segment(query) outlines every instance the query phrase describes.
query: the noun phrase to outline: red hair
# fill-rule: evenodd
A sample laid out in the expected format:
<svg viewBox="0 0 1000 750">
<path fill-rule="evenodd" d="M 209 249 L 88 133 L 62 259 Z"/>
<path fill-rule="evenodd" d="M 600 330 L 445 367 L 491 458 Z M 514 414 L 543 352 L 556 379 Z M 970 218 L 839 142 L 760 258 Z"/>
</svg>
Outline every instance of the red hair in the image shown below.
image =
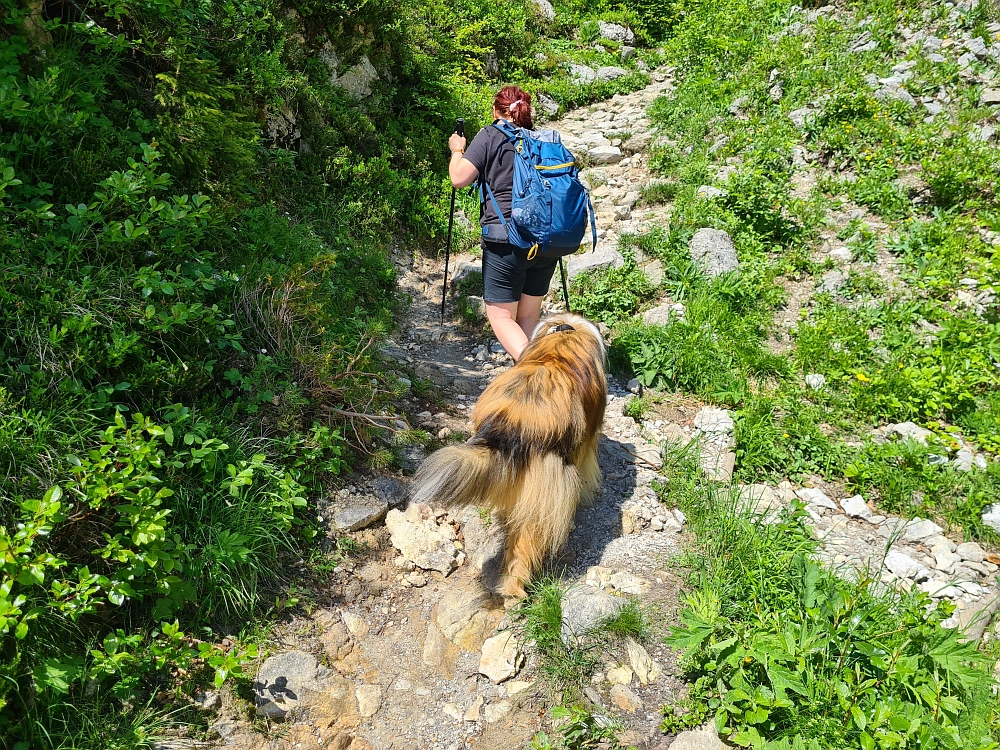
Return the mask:
<svg viewBox="0 0 1000 750">
<path fill-rule="evenodd" d="M 519 127 L 533 130 L 533 117 L 531 107 L 532 96 L 517 86 L 505 86 L 496 95 L 493 101 L 494 108 L 504 117 Z"/>
</svg>

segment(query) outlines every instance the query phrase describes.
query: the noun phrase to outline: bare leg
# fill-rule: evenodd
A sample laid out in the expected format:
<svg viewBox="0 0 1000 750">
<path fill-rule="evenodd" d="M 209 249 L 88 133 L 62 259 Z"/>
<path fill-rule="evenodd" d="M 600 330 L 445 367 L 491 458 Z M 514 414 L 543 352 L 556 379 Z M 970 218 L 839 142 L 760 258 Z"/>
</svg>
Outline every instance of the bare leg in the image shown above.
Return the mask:
<svg viewBox="0 0 1000 750">
<path fill-rule="evenodd" d="M 516 362 L 528 341 L 528 336 L 516 320 L 519 309 L 519 303 L 492 303 L 486 302 L 486 309 L 488 318 L 493 331 L 500 343 Z"/>
<path fill-rule="evenodd" d="M 522 295 L 516 309 L 516 317 L 517 323 L 524 333 L 529 341 L 539 321 L 543 297 L 523 294 Z"/>
</svg>

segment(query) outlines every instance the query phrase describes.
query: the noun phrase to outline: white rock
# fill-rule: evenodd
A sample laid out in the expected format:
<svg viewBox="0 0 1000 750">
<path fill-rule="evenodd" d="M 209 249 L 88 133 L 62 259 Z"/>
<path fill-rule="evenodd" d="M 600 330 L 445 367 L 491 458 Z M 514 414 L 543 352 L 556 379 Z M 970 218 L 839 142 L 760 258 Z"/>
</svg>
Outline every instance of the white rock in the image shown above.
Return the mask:
<svg viewBox="0 0 1000 750">
<path fill-rule="evenodd" d="M 895 435 L 903 439 L 912 439 L 926 445 L 927 439 L 934 434 L 926 429 L 919 426 L 912 422 L 905 422 L 903 423 L 887 425 L 885 429 L 887 434 Z"/>
<path fill-rule="evenodd" d="M 448 523 L 437 525 L 434 513 L 428 505 L 413 503 L 404 512 L 394 509 L 386 515 L 386 526 L 389 530 L 391 543 L 408 561 L 425 570 L 436 570 L 446 575 L 458 566 L 460 551 L 455 545 L 456 534 L 454 528 Z"/>
<path fill-rule="evenodd" d="M 920 572 L 923 567 L 913 558 L 897 550 L 890 550 L 885 557 L 884 564 L 885 568 L 895 575 L 903 578 L 912 579 Z"/>
<path fill-rule="evenodd" d="M 520 660 L 519 644 L 511 631 L 501 631 L 496 635 L 486 640 L 482 648 L 478 672 L 486 676 L 493 682 L 498 684 L 512 677 L 516 674 Z"/>
<path fill-rule="evenodd" d="M 599 146 L 593 148 L 588 151 L 588 157 L 591 163 L 604 165 L 607 164 L 616 164 L 622 161 L 624 155 L 619 147 L 611 145 Z"/>
<path fill-rule="evenodd" d="M 833 510 L 837 510 L 837 504 L 831 499 L 821 490 L 814 488 L 802 488 L 795 491 L 795 495 L 805 503 Z"/>
<path fill-rule="evenodd" d="M 805 381 L 806 385 L 814 390 L 820 390 L 826 383 L 825 375 L 813 373 L 805 375 Z"/>
<path fill-rule="evenodd" d="M 586 633 L 602 623 L 618 614 L 626 603 L 626 599 L 613 596 L 602 590 L 587 586 L 571 589 L 562 599 L 562 637 L 565 642 L 570 643 L 583 637 Z"/>
<path fill-rule="evenodd" d="M 977 542 L 969 542 L 958 545 L 955 551 L 963 560 L 976 563 L 981 563 L 985 560 L 986 554 L 982 547 Z"/>
<path fill-rule="evenodd" d="M 709 434 L 722 434 L 731 433 L 734 429 L 734 423 L 728 411 L 724 409 L 709 406 L 705 406 L 696 415 L 694 421 L 694 427 L 703 432 Z"/>
<path fill-rule="evenodd" d="M 540 15 L 547 20 L 551 21 L 555 20 L 556 16 L 555 10 L 549 0 L 533 0 L 533 2 Z"/>
<path fill-rule="evenodd" d="M 488 723 L 492 724 L 501 720 L 509 714 L 513 707 L 511 703 L 507 701 L 499 701 L 485 706 L 482 711 L 484 720 Z"/>
<path fill-rule="evenodd" d="M 635 42 L 635 35 L 631 30 L 624 26 L 616 24 L 599 21 L 598 24 L 600 37 L 606 39 L 628 45 L 633 45 Z"/>
<path fill-rule="evenodd" d="M 622 666 L 621 666 L 608 670 L 607 677 L 608 682 L 615 684 L 622 684 L 626 685 L 630 684 L 633 676 L 633 671 L 628 667 Z"/>
<path fill-rule="evenodd" d="M 356 686 L 355 691 L 358 704 L 358 711 L 362 718 L 369 718 L 375 715 L 381 706 L 382 702 L 382 691 L 381 687 L 377 685 L 364 684 Z"/>
<path fill-rule="evenodd" d="M 616 250 L 605 248 L 576 254 L 569 257 L 566 265 L 568 279 L 571 280 L 581 273 L 607 268 L 621 268 L 624 264 L 624 257 Z"/>
<path fill-rule="evenodd" d="M 630 664 L 640 684 L 645 685 L 651 682 L 655 682 L 663 672 L 662 667 L 654 660 L 650 656 L 643 646 L 630 637 L 625 641 Z"/>
<path fill-rule="evenodd" d="M 576 82 L 586 84 L 597 80 L 597 73 L 594 69 L 584 65 L 576 64 L 570 64 L 570 75 L 574 78 Z"/>
<path fill-rule="evenodd" d="M 358 99 L 366 98 L 372 94 L 371 84 L 379 78 L 374 67 L 366 55 L 362 55 L 358 63 L 351 68 L 342 76 L 335 81 L 336 85 L 342 88 L 354 97 Z"/>
<path fill-rule="evenodd" d="M 678 734 L 670 746 L 670 750 L 726 750 L 727 746 L 722 743 L 718 736 L 713 722 L 708 727 L 696 730 L 685 731 Z"/>
<path fill-rule="evenodd" d="M 840 504 L 846 514 L 852 517 L 867 519 L 871 518 L 873 513 L 866 503 L 862 496 L 858 495 L 842 499 Z"/>
<path fill-rule="evenodd" d="M 689 243 L 689 252 L 693 261 L 698 264 L 709 277 L 714 277 L 721 274 L 738 270 L 739 264 L 735 247 L 728 233 L 724 231 L 710 228 L 701 228 L 695 232 Z"/>
<path fill-rule="evenodd" d="M 919 541 L 941 533 L 943 529 L 932 521 L 925 519 L 916 518 L 906 524 L 903 538 L 909 541 Z"/>
<path fill-rule="evenodd" d="M 934 553 L 935 561 L 935 568 L 946 573 L 950 573 L 955 564 L 962 560 L 961 556 L 955 553 L 947 551 L 942 549 Z"/>
<path fill-rule="evenodd" d="M 697 195 L 700 197 L 710 200 L 717 198 L 724 197 L 728 194 L 726 190 L 707 185 L 703 185 L 698 188 Z"/>
</svg>

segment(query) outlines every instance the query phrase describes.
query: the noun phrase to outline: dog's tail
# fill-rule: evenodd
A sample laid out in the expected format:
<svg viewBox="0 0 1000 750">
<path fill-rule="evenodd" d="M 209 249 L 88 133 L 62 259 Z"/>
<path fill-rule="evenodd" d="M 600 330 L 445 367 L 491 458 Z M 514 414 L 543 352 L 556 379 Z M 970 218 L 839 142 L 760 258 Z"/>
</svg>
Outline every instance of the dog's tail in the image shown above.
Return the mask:
<svg viewBox="0 0 1000 750">
<path fill-rule="evenodd" d="M 411 487 L 411 498 L 413 502 L 445 507 L 475 504 L 493 505 L 489 498 L 494 494 L 497 484 L 509 484 L 511 471 L 487 446 L 466 443 L 440 449 L 424 460 L 415 475 Z"/>
<path fill-rule="evenodd" d="M 552 452 L 537 453 L 521 464 L 507 460 L 486 446 L 467 444 L 441 449 L 427 458 L 414 477 L 411 496 L 414 502 L 445 506 L 477 504 L 497 509 L 505 519 L 508 538 L 503 568 L 506 578 L 502 593 L 513 596 L 524 596 L 523 587 L 547 556 L 565 543 L 571 529 L 582 486 L 581 474 L 575 465 Z"/>
</svg>

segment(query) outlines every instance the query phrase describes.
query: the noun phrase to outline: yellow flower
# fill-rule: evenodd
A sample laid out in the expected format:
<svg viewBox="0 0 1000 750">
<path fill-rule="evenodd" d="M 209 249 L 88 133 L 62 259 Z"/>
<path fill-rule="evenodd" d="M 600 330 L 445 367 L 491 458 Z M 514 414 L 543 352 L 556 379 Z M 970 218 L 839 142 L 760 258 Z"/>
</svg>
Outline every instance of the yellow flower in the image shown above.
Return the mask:
<svg viewBox="0 0 1000 750">
<path fill-rule="evenodd" d="M 783 436 L 783 438 L 789 438 L 789 434 L 788 433 L 784 433 Z"/>
<path fill-rule="evenodd" d="M 870 382 L 870 379 L 862 373 L 857 373 L 856 376 L 857 380 L 861 382 Z"/>
</svg>

